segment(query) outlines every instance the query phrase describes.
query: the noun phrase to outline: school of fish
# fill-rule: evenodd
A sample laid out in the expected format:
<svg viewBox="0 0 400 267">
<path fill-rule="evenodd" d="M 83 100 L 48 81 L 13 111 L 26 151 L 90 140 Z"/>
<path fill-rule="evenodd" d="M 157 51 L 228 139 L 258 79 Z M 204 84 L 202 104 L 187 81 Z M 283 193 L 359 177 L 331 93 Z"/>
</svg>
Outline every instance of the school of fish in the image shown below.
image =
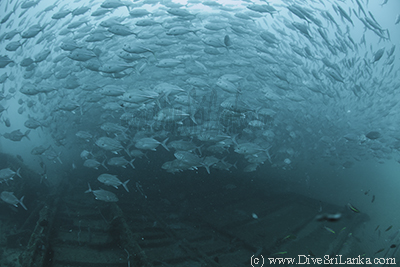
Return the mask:
<svg viewBox="0 0 400 267">
<path fill-rule="evenodd" d="M 89 168 L 105 170 L 98 181 L 117 188 L 120 184 L 128 191 L 126 177 L 122 183 L 108 167 L 135 169 L 147 155 L 163 155 L 163 163 L 151 167 L 173 173 L 195 170 L 211 173 L 217 170 L 255 172 L 265 165 L 275 168 L 292 169 L 303 162 L 335 161 L 340 168 L 351 167 L 353 161 L 372 158 L 383 161 L 400 152 L 399 111 L 400 66 L 393 28 L 399 32 L 400 15 L 394 16 L 390 28 L 383 27 L 375 17 L 368 0 L 334 0 L 231 1 L 208 1 L 188 0 L 185 5 L 168 0 L 125 1 L 121 0 L 77 1 L 6 0 L 0 3 L 0 112 L 3 124 L 2 142 L 17 142 L 26 139 L 33 144 L 29 149 L 31 154 L 62 165 L 64 152 L 73 146 L 78 151 L 75 163 Z M 114 194 L 103 189 L 93 190 L 89 188 L 99 200 L 111 202 L 119 200 Z M 29 141 L 33 132 L 45 132 L 51 139 L 43 138 L 38 142 Z M 25 129 L 13 129 L 13 120 L 24 120 Z M 1 181 L 6 181 L 13 177 L 16 170 L 8 169 Z M 8 109 L 17 109 L 18 118 L 10 117 Z M 383 13 L 389 2 L 385 0 L 379 8 Z M 15 205 L 23 202 L 13 198 L 7 202 Z"/>
</svg>

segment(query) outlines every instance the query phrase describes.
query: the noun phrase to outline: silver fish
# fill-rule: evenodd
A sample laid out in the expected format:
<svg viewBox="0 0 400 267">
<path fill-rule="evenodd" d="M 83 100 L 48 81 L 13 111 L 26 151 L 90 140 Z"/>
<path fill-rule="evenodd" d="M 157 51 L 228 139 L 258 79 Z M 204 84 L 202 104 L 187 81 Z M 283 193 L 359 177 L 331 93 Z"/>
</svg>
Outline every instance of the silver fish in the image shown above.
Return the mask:
<svg viewBox="0 0 400 267">
<path fill-rule="evenodd" d="M 18 204 L 20 204 L 26 211 L 27 209 L 23 202 L 24 196 L 21 197 L 21 199 L 18 199 L 15 197 L 13 192 L 3 191 L 0 196 L 0 199 L 7 203 L 12 205 L 16 207 L 18 207 Z"/>
<path fill-rule="evenodd" d="M 114 188 L 118 189 L 118 186 L 122 185 L 128 193 L 129 191 L 127 185 L 127 183 L 131 180 L 128 180 L 123 183 L 118 179 L 116 175 L 106 174 L 102 174 L 96 179 L 99 181 L 104 184 L 109 186 L 113 186 Z"/>
<path fill-rule="evenodd" d="M 87 193 L 92 193 L 95 195 L 95 199 L 102 201 L 109 202 L 115 202 L 119 201 L 119 200 L 115 194 L 109 191 L 104 190 L 102 189 L 96 190 L 92 190 L 90 185 L 88 182 L 88 185 L 89 189 L 84 192 Z"/>
<path fill-rule="evenodd" d="M 110 151 L 116 153 L 116 152 L 121 150 L 124 149 L 124 148 L 118 140 L 107 137 L 100 137 L 100 138 L 96 140 L 95 144 L 101 148 L 105 150 Z"/>
</svg>

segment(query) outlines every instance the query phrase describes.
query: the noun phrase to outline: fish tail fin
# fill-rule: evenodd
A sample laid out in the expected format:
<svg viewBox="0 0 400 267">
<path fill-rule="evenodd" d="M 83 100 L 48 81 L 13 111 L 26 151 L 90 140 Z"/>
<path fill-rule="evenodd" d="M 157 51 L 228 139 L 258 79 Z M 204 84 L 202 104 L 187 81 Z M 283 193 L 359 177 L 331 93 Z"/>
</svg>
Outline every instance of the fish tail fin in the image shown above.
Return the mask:
<svg viewBox="0 0 400 267">
<path fill-rule="evenodd" d="M 234 134 L 236 135 L 233 135 L 231 139 L 232 139 L 232 141 L 235 145 L 239 145 L 238 144 L 236 140 L 236 136 L 237 138 L 238 134 Z"/>
<path fill-rule="evenodd" d="M 22 207 L 26 210 L 27 210 L 27 209 L 23 202 L 24 197 L 23 195 L 19 201 L 19 205 L 20 203 Z"/>
<path fill-rule="evenodd" d="M 143 63 L 140 67 L 138 67 L 137 64 L 135 68 L 137 75 L 140 75 L 144 70 L 147 66 L 147 62 Z"/>
<path fill-rule="evenodd" d="M 190 119 L 191 119 L 193 123 L 197 125 L 197 123 L 195 119 L 194 114 L 190 114 Z"/>
<path fill-rule="evenodd" d="M 133 164 L 134 160 L 135 162 L 135 158 L 133 159 L 129 162 L 129 164 L 134 170 L 135 168 Z"/>
<path fill-rule="evenodd" d="M 201 164 L 206 170 L 209 175 L 210 173 L 210 169 L 208 165 L 204 163 L 201 163 Z"/>
<path fill-rule="evenodd" d="M 16 172 L 16 175 L 21 178 L 23 177 L 20 175 L 20 169 L 22 168 L 18 168 Z"/>
<path fill-rule="evenodd" d="M 194 35 L 198 37 L 197 32 L 199 30 L 196 30 L 192 31 Z"/>
<path fill-rule="evenodd" d="M 195 148 L 197 149 L 197 150 L 201 158 L 202 155 L 202 153 L 201 149 L 204 145 L 204 144 Z"/>
<path fill-rule="evenodd" d="M 169 137 L 165 139 L 161 144 L 167 151 L 170 151 L 166 144 L 166 143 L 169 139 Z"/>
<path fill-rule="evenodd" d="M 57 160 L 61 163 L 59 164 L 63 164 L 63 163 L 60 158 L 60 156 L 62 152 L 59 152 L 57 158 Z"/>
<path fill-rule="evenodd" d="M 226 48 L 228 54 L 230 52 L 229 47 L 226 45 L 223 46 Z"/>
<path fill-rule="evenodd" d="M 122 184 L 122 185 L 127 192 L 129 192 L 129 190 L 127 186 L 127 185 L 130 180 L 129 178 L 128 180 L 123 183 Z"/>
<path fill-rule="evenodd" d="M 161 105 L 158 98 L 157 100 L 156 98 L 156 103 L 159 108 L 161 109 Z"/>
<path fill-rule="evenodd" d="M 153 55 L 156 61 L 157 60 L 158 60 L 155 54 L 155 52 L 151 51 L 151 52 Z"/>
<path fill-rule="evenodd" d="M 26 131 L 24 135 L 28 140 L 31 140 L 28 135 L 29 134 L 31 130 L 30 129 Z"/>
<path fill-rule="evenodd" d="M 272 164 L 271 156 L 270 155 L 269 151 L 272 146 L 273 145 L 270 146 L 266 149 L 265 150 L 266 153 L 268 158 L 268 161 Z"/>
<path fill-rule="evenodd" d="M 123 148 L 123 149 L 128 156 L 130 156 L 130 154 L 128 148 Z M 125 136 L 126 136 L 125 132 L 124 135 Z"/>
<path fill-rule="evenodd" d="M 237 160 L 233 165 L 234 168 L 237 169 L 238 169 L 237 166 Z"/>
<path fill-rule="evenodd" d="M 168 104 L 171 104 L 168 97 L 169 95 L 169 93 L 164 93 L 164 95 L 165 99 Z"/>
<path fill-rule="evenodd" d="M 106 159 L 105 158 L 101 164 L 106 170 L 110 170 L 106 167 L 105 163 Z M 89 185 L 89 187 L 90 187 L 90 186 Z"/>
<path fill-rule="evenodd" d="M 88 187 L 89 189 L 84 192 L 87 193 L 93 192 L 89 183 L 88 182 Z"/>
</svg>

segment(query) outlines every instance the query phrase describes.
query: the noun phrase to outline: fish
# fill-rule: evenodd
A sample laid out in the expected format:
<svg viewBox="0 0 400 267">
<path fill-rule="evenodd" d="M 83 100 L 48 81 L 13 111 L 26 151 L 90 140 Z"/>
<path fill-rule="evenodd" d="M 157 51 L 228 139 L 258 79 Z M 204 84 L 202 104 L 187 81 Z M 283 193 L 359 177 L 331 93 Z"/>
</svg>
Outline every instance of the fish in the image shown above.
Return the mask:
<svg viewBox="0 0 400 267">
<path fill-rule="evenodd" d="M 46 158 L 52 161 L 54 162 L 52 163 L 56 163 L 56 161 L 57 159 L 60 164 L 63 164 L 62 160 L 61 160 L 60 156 L 62 152 L 63 151 L 61 151 L 57 153 L 54 149 L 55 148 L 50 147 L 50 148 L 46 150 L 45 154 Z"/>
<path fill-rule="evenodd" d="M 384 47 L 380 49 L 374 54 L 374 59 L 372 63 L 374 63 L 380 60 L 382 57 L 385 51 L 385 48 Z"/>
<path fill-rule="evenodd" d="M 125 149 L 124 148 L 118 140 L 107 137 L 101 137 L 96 140 L 95 144 L 101 148 L 107 151 L 111 151 L 111 152 L 115 153 L 123 149 Z"/>
<path fill-rule="evenodd" d="M 35 56 L 34 62 L 37 63 L 42 62 L 47 59 L 48 56 L 50 55 L 51 51 L 52 50 L 46 49 L 42 51 Z"/>
<path fill-rule="evenodd" d="M 342 19 L 344 18 L 354 26 L 354 24 L 349 15 L 349 13 L 348 15 L 344 9 L 343 11 L 343 8 L 341 6 L 337 5 L 336 7 L 340 14 Z"/>
<path fill-rule="evenodd" d="M 142 158 L 144 156 L 147 158 L 146 154 L 141 151 L 141 150 L 134 149 L 130 151 L 129 154 L 131 157 L 138 158 Z"/>
<path fill-rule="evenodd" d="M 135 169 L 133 162 L 136 159 L 132 159 L 131 161 L 126 160 L 124 157 L 113 157 L 108 160 L 107 164 L 111 166 L 118 166 L 126 168 L 126 165 L 130 164 L 129 165 L 133 168 L 131 169 Z"/>
<path fill-rule="evenodd" d="M 117 189 L 119 185 L 122 185 L 127 192 L 129 192 L 129 190 L 127 186 L 127 183 L 131 180 L 127 180 L 123 183 L 118 179 L 116 175 L 106 174 L 100 174 L 102 175 L 98 176 L 97 180 L 106 185 L 111 186 L 112 186 Z"/>
<path fill-rule="evenodd" d="M 83 47 L 79 45 L 75 42 L 71 40 L 67 40 L 67 41 L 61 43 L 60 48 L 65 51 L 72 51 L 78 48 L 82 48 Z"/>
<path fill-rule="evenodd" d="M 41 155 L 47 151 L 47 150 L 51 148 L 51 145 L 48 147 L 47 148 L 41 145 L 36 147 L 35 147 L 31 150 L 31 154 L 34 155 Z"/>
<path fill-rule="evenodd" d="M 335 234 L 335 231 L 328 227 L 324 226 L 324 230 L 325 229 L 330 232 L 334 234 Z"/>
<path fill-rule="evenodd" d="M 191 152 L 195 151 L 198 147 L 194 143 L 190 141 L 180 140 L 177 140 L 169 142 L 167 146 L 170 148 L 172 148 L 179 151 L 187 151 Z"/>
<path fill-rule="evenodd" d="M 368 132 L 365 136 L 369 139 L 373 140 L 377 139 L 381 137 L 381 133 L 376 131 L 370 131 L 372 132 Z"/>
<path fill-rule="evenodd" d="M 79 7 L 73 10 L 71 13 L 73 16 L 77 16 L 82 15 L 89 11 L 92 8 L 85 6 L 81 6 L 83 7 Z"/>
<path fill-rule="evenodd" d="M 254 163 L 248 165 L 242 170 L 245 172 L 255 172 L 257 169 L 259 165 L 260 164 Z"/>
<path fill-rule="evenodd" d="M 187 165 L 188 168 L 192 168 L 195 169 L 200 166 L 202 165 L 202 159 L 198 156 L 195 154 L 188 151 L 177 151 L 173 154 L 176 158 L 178 160 L 182 163 Z"/>
<path fill-rule="evenodd" d="M 258 145 L 253 143 L 248 142 L 246 143 L 239 144 L 235 147 L 234 151 L 239 154 L 246 155 L 256 154 L 260 152 L 262 152 L 267 150 L 269 149 L 265 149 Z"/>
<path fill-rule="evenodd" d="M 344 171 L 360 162 L 372 159 L 380 163 L 387 161 L 394 150 L 399 148 L 397 130 L 390 128 L 396 120 L 397 102 L 393 97 L 398 87 L 399 65 L 394 34 L 400 21 L 397 10 L 385 10 L 385 15 L 393 21 L 386 24 L 379 12 L 365 1 L 283 1 L 279 4 L 247 1 L 237 5 L 224 5 L 220 2 L 191 0 L 184 4 L 167 1 L 148 0 L 144 1 L 106 0 L 76 4 L 61 0 L 47 4 L 37 0 L 23 1 L 0 2 L 2 13 L 0 39 L 3 49 L 0 55 L 0 120 L 10 129 L 2 131 L 4 149 L 12 147 L 14 141 L 26 148 L 25 155 L 61 163 L 60 152 L 69 169 L 74 161 L 77 172 L 81 166 L 96 169 L 134 166 L 141 171 L 144 160 L 152 170 L 182 175 L 192 170 L 200 174 L 220 175 L 252 172 L 256 176 L 266 170 L 300 170 L 304 163 L 319 166 L 345 167 Z M 316 216 L 317 221 L 341 221 L 344 216 L 334 211 Z M 350 210 L 359 214 L 359 209 L 349 205 Z M 389 7 L 383 0 L 377 3 Z M 359 126 L 366 120 L 369 126 Z M 19 168 L 6 165 L 1 168 Z M 52 149 L 43 150 L 54 143 Z"/>
<path fill-rule="evenodd" d="M 23 202 L 24 198 L 24 196 L 21 197 L 21 199 L 18 199 L 15 197 L 13 192 L 5 191 L 3 191 L 0 195 L 0 199 L 7 203 L 12 205 L 16 207 L 18 207 L 18 204 L 20 204 L 26 211 L 27 209 Z"/>
<path fill-rule="evenodd" d="M 292 25 L 302 34 L 306 37 L 310 39 L 312 39 L 312 36 L 310 35 L 309 28 L 307 25 L 308 24 L 305 24 L 297 22 L 293 22 Z"/>
<path fill-rule="evenodd" d="M 167 10 L 168 13 L 175 16 L 180 17 L 190 17 L 195 16 L 187 10 L 182 8 L 171 8 Z"/>
<path fill-rule="evenodd" d="M 150 15 L 151 13 L 146 9 L 137 8 L 129 11 L 130 16 L 134 18 L 138 18 Z"/>
<path fill-rule="evenodd" d="M 35 129 L 39 127 L 42 127 L 42 124 L 36 120 L 32 118 L 30 118 L 24 122 L 24 126 L 30 129 Z"/>
<path fill-rule="evenodd" d="M 14 61 L 10 59 L 7 55 L 3 56 L 0 56 L 0 68 L 4 68 L 11 63 L 15 62 Z"/>
<path fill-rule="evenodd" d="M 24 133 L 22 133 L 19 129 L 14 131 L 13 131 L 9 133 L 4 133 L 3 136 L 5 138 L 14 141 L 21 141 L 23 137 L 26 137 L 29 141 L 30 139 L 28 135 L 29 134 L 31 130 L 28 130 Z"/>
<path fill-rule="evenodd" d="M 100 128 L 108 133 L 122 133 L 127 131 L 127 128 L 124 127 L 114 123 L 113 123 L 108 122 L 101 125 Z"/>
<path fill-rule="evenodd" d="M 161 145 L 168 151 L 169 151 L 169 149 L 166 144 L 169 138 L 167 138 L 162 142 L 160 142 L 156 140 L 153 138 L 142 138 L 138 140 L 137 139 L 135 146 L 136 148 L 144 150 L 151 150 L 156 151 L 156 146 L 157 148 L 160 144 Z"/>
<path fill-rule="evenodd" d="M 128 27 L 124 25 L 113 25 L 107 29 L 109 32 L 114 34 L 115 35 L 124 36 L 135 35 L 137 34 Z"/>
<path fill-rule="evenodd" d="M 101 7 L 91 13 L 91 16 L 94 17 L 98 17 L 103 16 L 109 12 L 113 11 L 111 9 L 101 8 Z"/>
<path fill-rule="evenodd" d="M 337 220 L 341 219 L 342 215 L 341 213 L 333 213 L 335 214 L 323 213 L 325 214 L 320 214 L 315 217 L 316 220 L 319 221 L 325 221 L 323 220 L 330 221 L 339 221 Z"/>
<path fill-rule="evenodd" d="M 178 109 L 168 108 L 166 108 L 159 111 L 156 116 L 156 120 L 166 122 L 172 122 L 179 123 L 186 118 L 190 118 L 193 122 L 193 123 L 197 124 L 197 123 L 193 115 L 186 113 Z"/>
<path fill-rule="evenodd" d="M 104 163 L 106 161 L 103 161 L 103 163 L 101 163 L 94 159 L 86 159 L 83 164 L 84 168 L 85 167 L 96 169 L 98 169 L 98 168 L 101 164 L 107 171 L 108 169 Z"/>
<path fill-rule="evenodd" d="M 0 170 L 0 183 L 5 182 L 7 183 L 8 180 L 13 180 L 14 176 L 16 175 L 21 178 L 22 178 L 20 174 L 20 168 L 18 168 L 16 172 L 15 172 L 9 168 L 5 168 Z"/>
<path fill-rule="evenodd" d="M 96 190 L 92 190 L 90 185 L 88 182 L 88 185 L 89 189 L 84 192 L 87 193 L 93 193 L 95 197 L 96 200 L 98 200 L 106 202 L 118 202 L 119 200 L 117 196 L 113 193 L 109 191 L 107 191 L 103 189 Z"/>
<path fill-rule="evenodd" d="M 92 139 L 93 135 L 90 133 L 86 131 L 78 131 L 75 135 L 79 138 L 84 140 L 88 142 Z"/>
<path fill-rule="evenodd" d="M 34 37 L 46 28 L 44 27 L 46 26 L 42 27 L 38 24 L 37 24 L 30 26 L 27 30 L 21 33 L 21 37 L 25 39 L 29 39 Z"/>
<path fill-rule="evenodd" d="M 98 56 L 92 51 L 88 49 L 84 48 L 78 48 L 74 49 L 66 56 L 74 61 L 85 62 Z"/>
<path fill-rule="evenodd" d="M 11 11 L 8 13 L 1 19 L 0 24 L 2 24 L 6 23 L 11 16 L 14 12 L 14 11 L 15 10 Z"/>
<path fill-rule="evenodd" d="M 131 3 L 127 2 L 123 2 L 122 0 L 106 0 L 99 6 L 102 8 L 114 9 L 125 6 L 129 13 L 130 9 Z"/>
<path fill-rule="evenodd" d="M 277 11 L 273 6 L 269 5 L 264 5 L 252 4 L 245 7 L 253 11 L 261 13 L 269 13 L 273 18 L 273 14 L 277 12 Z"/>
<path fill-rule="evenodd" d="M 392 227 L 392 225 L 390 225 L 385 231 L 385 232 L 389 231 Z"/>
<path fill-rule="evenodd" d="M 356 213 L 360 213 L 360 211 L 352 205 L 353 204 L 348 203 L 347 206 L 352 212 Z"/>
<path fill-rule="evenodd" d="M 8 51 L 12 51 L 10 52 L 16 51 L 19 47 L 23 47 L 21 46 L 26 42 L 20 43 L 20 41 L 14 41 L 9 43 L 5 46 L 5 49 Z"/>
<path fill-rule="evenodd" d="M 99 69 L 99 71 L 106 73 L 118 73 L 123 71 L 129 68 L 135 68 L 135 65 L 125 64 L 127 63 L 117 61 L 114 61 L 103 64 Z M 111 96 L 117 96 L 121 95 L 126 91 L 122 89 L 121 89 L 117 91 L 111 91 L 114 93 L 112 94 L 108 93 L 110 97 Z M 113 87 L 114 89 L 115 90 L 116 88 L 117 87 Z"/>
<path fill-rule="evenodd" d="M 378 250 L 373 254 L 375 255 L 385 250 L 386 249 L 382 248 Z"/>
<path fill-rule="evenodd" d="M 66 9 L 64 10 L 62 9 L 60 10 L 54 14 L 53 14 L 51 18 L 57 20 L 61 19 L 65 17 L 71 13 L 73 11 Z"/>
</svg>

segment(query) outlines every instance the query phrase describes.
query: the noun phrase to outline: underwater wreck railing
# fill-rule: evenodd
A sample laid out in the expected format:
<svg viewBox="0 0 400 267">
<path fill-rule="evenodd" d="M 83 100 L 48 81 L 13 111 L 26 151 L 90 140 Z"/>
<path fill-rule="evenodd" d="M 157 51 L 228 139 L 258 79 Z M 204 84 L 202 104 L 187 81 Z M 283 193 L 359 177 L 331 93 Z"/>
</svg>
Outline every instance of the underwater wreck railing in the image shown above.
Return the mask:
<svg viewBox="0 0 400 267">
<path fill-rule="evenodd" d="M 25 267 L 43 267 L 48 266 L 48 262 L 47 258 L 50 252 L 49 243 L 49 238 L 51 233 L 54 220 L 59 200 L 59 198 L 56 198 L 51 205 L 46 205 L 40 210 L 39 215 L 39 219 L 36 224 L 35 228 L 31 236 L 26 249 L 19 257 L 20 264 Z"/>
<path fill-rule="evenodd" d="M 110 224 L 110 231 L 117 233 L 119 237 L 120 245 L 124 248 L 128 255 L 128 266 L 131 266 L 131 259 L 132 257 L 133 266 L 148 267 L 152 267 L 152 265 L 141 248 L 136 241 L 137 237 L 130 229 L 124 217 L 123 212 L 120 208 L 116 203 L 111 203 L 111 210 L 113 218 Z"/>
</svg>

